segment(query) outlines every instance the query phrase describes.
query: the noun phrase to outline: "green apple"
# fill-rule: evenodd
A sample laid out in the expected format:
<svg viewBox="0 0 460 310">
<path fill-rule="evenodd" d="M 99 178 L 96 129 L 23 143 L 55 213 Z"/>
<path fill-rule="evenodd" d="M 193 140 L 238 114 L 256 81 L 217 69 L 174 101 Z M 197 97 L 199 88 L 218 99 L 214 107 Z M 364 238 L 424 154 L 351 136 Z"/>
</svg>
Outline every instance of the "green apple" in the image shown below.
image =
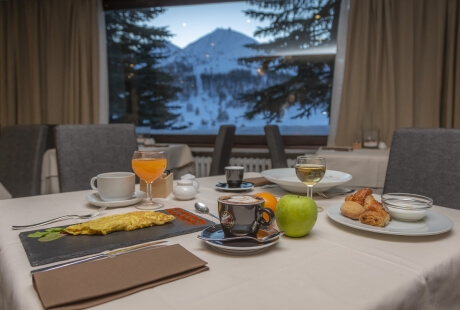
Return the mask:
<svg viewBox="0 0 460 310">
<path fill-rule="evenodd" d="M 301 237 L 308 234 L 316 223 L 318 213 L 315 201 L 309 197 L 296 195 L 283 195 L 277 203 L 275 217 L 277 225 L 280 230 L 284 230 L 286 236 L 293 237 Z"/>
</svg>

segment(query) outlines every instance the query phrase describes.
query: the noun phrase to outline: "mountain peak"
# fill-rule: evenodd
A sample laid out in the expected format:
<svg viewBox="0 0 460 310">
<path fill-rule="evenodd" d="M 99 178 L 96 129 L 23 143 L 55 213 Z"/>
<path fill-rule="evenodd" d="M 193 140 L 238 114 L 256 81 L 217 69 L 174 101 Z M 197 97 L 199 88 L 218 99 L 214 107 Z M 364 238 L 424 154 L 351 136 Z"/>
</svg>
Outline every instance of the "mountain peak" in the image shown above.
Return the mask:
<svg viewBox="0 0 460 310">
<path fill-rule="evenodd" d="M 250 57 L 256 55 L 258 51 L 245 47 L 245 45 L 257 43 L 257 41 L 251 38 L 246 35 L 228 28 L 216 28 L 216 29 L 195 41 L 170 57 L 167 61 L 168 65 L 175 62 L 187 65 L 194 68 L 195 75 L 202 72 L 227 73 L 236 69 L 247 69 L 249 68 L 238 65 L 237 58 Z"/>
<path fill-rule="evenodd" d="M 230 28 L 225 29 L 223 28 L 216 28 L 216 29 L 204 36 L 193 42 L 188 45 L 185 49 L 192 48 L 197 45 L 206 44 L 212 44 L 212 46 L 216 46 L 218 44 L 228 44 L 233 42 L 231 41 L 238 41 L 238 43 L 249 44 L 257 43 L 256 40 L 242 33 L 235 31 Z"/>
</svg>

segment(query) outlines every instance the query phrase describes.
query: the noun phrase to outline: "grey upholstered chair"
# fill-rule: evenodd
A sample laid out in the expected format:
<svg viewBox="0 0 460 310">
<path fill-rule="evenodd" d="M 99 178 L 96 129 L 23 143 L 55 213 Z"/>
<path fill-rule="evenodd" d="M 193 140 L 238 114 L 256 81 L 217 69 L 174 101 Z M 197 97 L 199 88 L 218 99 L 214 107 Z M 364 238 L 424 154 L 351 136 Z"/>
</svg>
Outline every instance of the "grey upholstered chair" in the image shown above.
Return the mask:
<svg viewBox="0 0 460 310">
<path fill-rule="evenodd" d="M 128 124 L 111 124 L 109 125 L 59 125 L 55 127 L 55 136 L 56 152 L 59 175 L 60 192 L 65 192 L 90 189 L 90 179 L 98 174 L 107 172 L 124 171 L 132 172 L 131 163 L 132 154 L 138 149 L 136 134 L 134 125 Z"/>
<path fill-rule="evenodd" d="M 288 166 L 287 161 L 287 157 L 285 152 L 283 140 L 278 126 L 276 125 L 266 125 L 264 128 L 267 143 L 272 164 L 272 168 L 287 168 Z"/>
<path fill-rule="evenodd" d="M 225 173 L 225 166 L 229 165 L 235 133 L 236 128 L 235 125 L 221 125 L 217 136 L 215 141 L 209 176 L 220 175 Z"/>
<path fill-rule="evenodd" d="M 40 195 L 42 161 L 45 150 L 47 133 L 47 125 L 11 125 L 5 126 L 1 129 L 0 140 L 0 181 L 3 185 L 11 194 L 13 198 L 37 195 Z"/>
<path fill-rule="evenodd" d="M 460 129 L 417 129 L 413 128 L 411 129 L 398 129 L 394 131 L 390 152 L 383 193 L 395 192 L 402 193 L 412 193 L 427 196 L 434 200 L 434 204 L 455 209 L 460 209 Z"/>
</svg>

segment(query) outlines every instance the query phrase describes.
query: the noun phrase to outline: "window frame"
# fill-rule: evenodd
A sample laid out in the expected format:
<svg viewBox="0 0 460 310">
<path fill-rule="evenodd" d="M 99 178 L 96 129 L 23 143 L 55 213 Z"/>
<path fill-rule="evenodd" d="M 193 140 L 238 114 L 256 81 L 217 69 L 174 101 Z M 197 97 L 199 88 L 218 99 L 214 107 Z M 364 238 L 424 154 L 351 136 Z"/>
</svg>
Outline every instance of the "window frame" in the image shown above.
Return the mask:
<svg viewBox="0 0 460 310">
<path fill-rule="evenodd" d="M 127 9 L 137 9 L 155 6 L 172 6 L 196 4 L 207 4 L 233 2 L 242 2 L 242 0 L 193 0 L 192 4 L 190 0 L 102 0 L 103 11 Z M 166 134 L 153 134 L 152 136 L 158 143 L 183 143 L 187 144 L 191 147 L 213 147 L 217 134 L 211 135 L 206 134 L 202 135 Z M 328 145 L 329 135 L 282 135 L 285 149 L 315 149 L 319 147 Z M 236 148 L 268 148 L 264 135 L 246 135 L 236 134 L 233 147 Z M 338 12 L 336 18 L 340 18 L 340 12 Z"/>
<path fill-rule="evenodd" d="M 152 135 L 156 142 L 161 143 L 183 143 L 187 144 L 191 147 L 204 147 L 213 146 L 217 135 L 208 135 L 206 134 L 202 135 L 156 134 Z M 290 149 L 318 148 L 318 147 L 327 145 L 328 136 L 324 135 L 282 135 L 285 148 Z M 238 148 L 265 148 L 268 146 L 264 135 L 240 135 L 236 134 L 234 140 L 233 147 Z"/>
</svg>

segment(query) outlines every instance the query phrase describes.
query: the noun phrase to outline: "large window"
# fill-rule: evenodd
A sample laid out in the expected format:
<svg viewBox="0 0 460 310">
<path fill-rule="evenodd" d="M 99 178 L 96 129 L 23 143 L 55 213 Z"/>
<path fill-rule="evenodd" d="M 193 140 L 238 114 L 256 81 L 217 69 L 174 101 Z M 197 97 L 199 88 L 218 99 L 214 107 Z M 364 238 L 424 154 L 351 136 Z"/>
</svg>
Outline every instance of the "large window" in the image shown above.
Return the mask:
<svg viewBox="0 0 460 310">
<path fill-rule="evenodd" d="M 166 1 L 160 6 L 106 10 L 107 39 L 109 70 L 110 122 L 132 122 L 141 127 L 150 126 L 153 133 L 180 136 L 214 135 L 221 124 L 236 124 L 238 135 L 263 135 L 263 126 L 267 124 L 279 124 L 282 134 L 296 136 L 327 136 L 329 131 L 329 119 L 340 0 L 266 0 L 256 0 L 168 6 Z"/>
</svg>

